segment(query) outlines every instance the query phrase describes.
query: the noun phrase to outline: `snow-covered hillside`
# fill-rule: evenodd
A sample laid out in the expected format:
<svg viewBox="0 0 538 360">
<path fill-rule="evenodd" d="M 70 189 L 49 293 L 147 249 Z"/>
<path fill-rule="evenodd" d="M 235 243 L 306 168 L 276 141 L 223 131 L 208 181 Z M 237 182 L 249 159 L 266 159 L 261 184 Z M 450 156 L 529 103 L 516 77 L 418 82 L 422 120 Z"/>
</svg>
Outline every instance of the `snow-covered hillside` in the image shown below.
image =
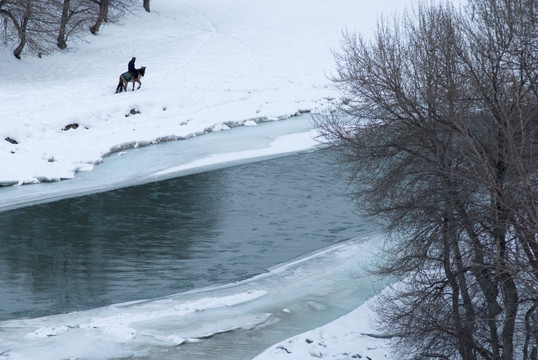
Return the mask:
<svg viewBox="0 0 538 360">
<path fill-rule="evenodd" d="M 0 184 L 17 184 L 72 178 L 77 170 L 90 170 L 113 150 L 221 130 L 248 120 L 273 120 L 285 118 L 304 110 L 312 110 L 324 105 L 325 99 L 337 96 L 327 80 L 334 66 L 331 51 L 338 48 L 342 30 L 346 28 L 368 34 L 372 32 L 379 14 L 404 8 L 410 1 L 392 0 L 369 1 L 365 0 L 308 1 L 302 0 L 216 1 L 208 0 L 154 0 L 152 4 L 152 13 L 147 13 L 141 8 L 126 16 L 119 23 L 106 25 L 97 36 L 88 35 L 85 42 L 63 52 L 40 58 L 25 53 L 22 61 L 16 60 L 7 48 L 0 51 Z M 127 63 L 133 55 L 137 57 L 137 66 L 147 66 L 147 72 L 140 91 L 114 94 L 119 75 L 127 69 Z M 78 128 L 63 131 L 70 124 L 77 124 Z"/>
</svg>

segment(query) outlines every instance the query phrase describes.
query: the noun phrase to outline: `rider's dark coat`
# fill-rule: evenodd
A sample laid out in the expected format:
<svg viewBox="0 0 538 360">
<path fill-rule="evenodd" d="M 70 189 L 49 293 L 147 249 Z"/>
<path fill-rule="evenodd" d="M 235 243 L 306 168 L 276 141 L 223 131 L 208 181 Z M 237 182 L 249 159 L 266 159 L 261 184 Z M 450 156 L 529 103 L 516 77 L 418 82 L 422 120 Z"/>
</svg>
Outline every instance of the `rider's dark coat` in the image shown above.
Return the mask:
<svg viewBox="0 0 538 360">
<path fill-rule="evenodd" d="M 128 72 L 130 72 L 132 76 L 136 78 L 138 76 L 138 72 L 135 67 L 135 58 L 133 58 L 128 64 Z"/>
</svg>

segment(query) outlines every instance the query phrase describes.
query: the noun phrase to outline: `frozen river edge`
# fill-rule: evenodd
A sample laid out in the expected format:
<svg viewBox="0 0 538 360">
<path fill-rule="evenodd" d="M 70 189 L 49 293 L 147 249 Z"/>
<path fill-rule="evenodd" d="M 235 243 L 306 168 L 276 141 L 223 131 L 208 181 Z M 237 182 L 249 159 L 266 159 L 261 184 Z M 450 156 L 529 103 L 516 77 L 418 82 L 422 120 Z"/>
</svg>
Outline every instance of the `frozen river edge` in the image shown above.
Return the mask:
<svg viewBox="0 0 538 360">
<path fill-rule="evenodd" d="M 177 140 L 116 152 L 106 157 L 102 163 L 95 166 L 92 171 L 79 171 L 74 178 L 60 181 L 16 186 L 0 187 L 0 212 L 22 207 L 100 192 L 202 172 L 291 154 L 316 148 L 320 143 L 315 139 L 317 133 L 312 124 L 310 114 L 305 114 L 284 120 L 261 123 L 255 126 L 243 126 L 224 131 L 204 134 L 183 140 Z"/>
<path fill-rule="evenodd" d="M 340 319 L 329 327 L 336 331 L 332 344 L 328 344 L 327 331 L 317 327 L 322 323 L 310 323 L 303 318 L 305 311 L 325 312 L 325 323 L 343 314 L 341 307 L 331 296 L 341 297 L 342 286 L 349 301 L 354 297 L 357 307 L 373 294 L 372 285 L 352 254 L 362 253 L 372 239 L 356 239 L 348 243 L 333 247 L 293 263 L 277 267 L 268 273 L 242 283 L 195 291 L 166 298 L 115 305 L 101 309 L 28 320 L 13 320 L 0 324 L 1 341 L 0 354 L 11 359 L 28 359 L 34 356 L 16 345 L 51 354 L 50 359 L 71 358 L 86 358 L 95 359 L 134 356 L 150 353 L 149 358 L 164 359 L 187 353 L 192 360 L 207 352 L 211 344 L 228 341 L 239 334 L 246 336 L 252 330 L 276 336 L 271 330 L 272 323 L 292 320 L 298 316 L 304 323 L 301 331 L 317 328 L 271 347 L 255 359 L 276 359 L 294 354 L 294 359 L 312 358 L 330 351 L 351 354 L 375 354 L 382 349 L 372 345 L 373 340 L 360 334 L 368 331 L 368 309 L 364 305 L 351 313 L 361 327 L 366 328 L 356 333 L 357 325 L 344 324 L 335 328 L 335 324 L 352 320 Z M 80 173 L 73 179 L 55 183 L 46 183 L 0 189 L 0 211 L 134 185 L 277 157 L 313 149 L 320 145 L 315 139 L 316 133 L 307 114 L 297 118 L 227 131 L 117 153 L 109 157 L 92 171 Z M 171 336 L 169 321 L 179 317 L 184 321 L 198 323 L 211 318 L 210 327 L 196 326 L 175 330 Z M 230 359 L 250 359 L 264 348 L 250 348 L 240 357 L 230 351 Z M 97 349 L 87 340 L 88 336 L 107 342 L 107 347 Z M 359 276 L 362 289 L 348 289 L 350 273 L 354 279 Z M 348 346 L 363 346 L 354 353 L 339 350 Z M 128 350 L 117 350 L 118 343 L 131 343 Z M 349 331 L 367 341 L 350 340 Z M 294 273 L 301 273 L 301 280 L 288 280 Z M 285 290 L 292 286 L 295 294 L 292 300 Z M 305 281 L 303 291 L 296 292 L 299 281 Z M 313 280 L 318 279 L 331 279 L 331 284 Z M 319 286 L 313 289 L 310 282 L 315 282 Z M 349 344 L 341 344 L 347 338 Z M 278 294 L 272 293 L 279 287 Z"/>
</svg>

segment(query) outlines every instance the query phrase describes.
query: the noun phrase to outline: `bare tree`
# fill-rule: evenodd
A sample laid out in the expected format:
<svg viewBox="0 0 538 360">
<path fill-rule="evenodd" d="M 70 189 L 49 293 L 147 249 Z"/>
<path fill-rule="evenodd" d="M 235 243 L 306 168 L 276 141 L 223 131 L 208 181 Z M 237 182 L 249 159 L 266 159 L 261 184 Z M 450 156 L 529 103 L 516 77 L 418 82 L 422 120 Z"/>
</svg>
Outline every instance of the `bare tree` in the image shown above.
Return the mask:
<svg viewBox="0 0 538 360">
<path fill-rule="evenodd" d="M 56 3 L 61 10 L 61 14 L 59 22 L 59 28 L 57 40 L 57 47 L 64 50 L 67 46 L 67 42 L 69 37 L 74 34 L 81 34 L 83 26 L 89 22 L 91 17 L 91 13 L 89 5 L 86 0 L 64 0 Z"/>
<path fill-rule="evenodd" d="M 16 10 L 17 8 L 12 0 L 0 0 L 0 16 L 3 20 L 4 29 L 3 34 L 3 39 L 6 44 L 11 42 L 18 38 L 20 33 L 19 30 L 19 23 Z"/>
<path fill-rule="evenodd" d="M 51 52 L 55 48 L 66 49 L 68 40 L 82 36 L 82 29 L 91 22 L 90 30 L 94 35 L 99 31 L 102 23 L 117 19 L 135 6 L 135 0 L 0 0 L 0 16 L 3 26 L 3 32 L 0 37 L 7 44 L 14 46 L 14 55 L 20 59 L 23 49 L 40 55 Z"/>
<path fill-rule="evenodd" d="M 8 5 L 7 15 L 12 21 L 13 26 L 16 30 L 18 40 L 18 44 L 14 51 L 14 56 L 20 60 L 23 49 L 27 48 L 32 52 L 39 54 L 49 52 L 52 47 L 51 36 L 54 31 L 54 14 L 50 7 L 49 1 L 26 0 L 12 1 L 11 4 L 8 0 L 5 4 Z"/>
<path fill-rule="evenodd" d="M 131 8 L 135 7 L 134 6 L 134 0 L 88 0 L 97 5 L 97 10 L 96 12 L 97 16 L 94 25 L 90 26 L 90 32 L 95 35 L 96 35 L 99 30 L 103 22 L 107 23 L 110 19 L 112 9 L 115 13 L 111 15 L 113 15 L 115 19 L 122 15 Z"/>
<path fill-rule="evenodd" d="M 345 34 L 341 52 L 335 55 L 338 73 L 333 80 L 343 96 L 335 111 L 317 119 L 318 127 L 339 147 L 341 160 L 348 165 L 356 189 L 355 198 L 359 207 L 367 214 L 381 218 L 393 235 L 382 255 L 385 260 L 378 269 L 378 273 L 401 276 L 404 280 L 384 295 L 378 311 L 384 331 L 390 330 L 413 356 L 452 359 L 530 359 L 536 354 L 538 281 L 537 156 L 538 98 L 536 94 L 537 64 L 537 2 L 533 0 L 473 0 L 464 12 L 457 12 L 451 6 L 421 7 L 393 23 L 380 22 L 374 41 L 369 42 L 353 34 Z"/>
<path fill-rule="evenodd" d="M 97 19 L 96 20 L 94 24 L 95 25 L 90 26 L 90 32 L 95 35 L 100 29 L 100 27 L 103 21 L 106 22 L 108 21 L 108 14 L 110 2 L 110 0 L 91 0 L 98 5 Z"/>
<path fill-rule="evenodd" d="M 25 0 L 21 2 L 19 7 L 13 7 L 12 11 L 9 12 L 9 15 L 17 31 L 18 35 L 19 43 L 14 51 L 14 55 L 17 59 L 21 59 L 21 54 L 26 44 L 27 40 L 27 34 L 28 24 L 32 12 L 32 8 L 33 2 L 30 0 Z"/>
<path fill-rule="evenodd" d="M 49 53 L 54 49 L 55 43 L 55 37 L 58 32 L 59 8 L 57 0 L 22 0 L 18 1 L 4 0 L 0 5 L 0 13 L 6 20 L 6 29 L 4 41 L 8 43 L 17 42 L 14 52 L 14 56 L 20 59 L 23 51 L 26 50 L 39 55 Z M 60 31 L 66 31 L 63 27 Z M 65 41 L 66 32 L 63 35 Z"/>
</svg>

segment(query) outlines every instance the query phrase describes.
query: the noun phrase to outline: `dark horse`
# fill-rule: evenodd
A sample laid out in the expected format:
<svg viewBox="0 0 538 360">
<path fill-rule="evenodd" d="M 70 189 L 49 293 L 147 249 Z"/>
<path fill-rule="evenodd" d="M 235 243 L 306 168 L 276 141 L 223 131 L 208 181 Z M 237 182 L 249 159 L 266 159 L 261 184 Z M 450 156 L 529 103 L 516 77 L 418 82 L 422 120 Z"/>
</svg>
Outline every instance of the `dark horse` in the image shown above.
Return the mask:
<svg viewBox="0 0 538 360">
<path fill-rule="evenodd" d="M 145 71 L 146 67 L 142 67 L 138 69 L 137 68 L 138 74 L 138 76 L 134 77 L 130 72 L 126 72 L 120 75 L 118 85 L 116 89 L 116 93 L 124 91 L 127 91 L 127 87 L 129 82 L 133 82 L 133 86 L 132 90 L 133 92 L 135 87 L 135 83 L 136 81 L 139 85 L 137 89 L 140 89 L 141 85 L 141 83 L 140 79 L 145 75 Z"/>
</svg>

